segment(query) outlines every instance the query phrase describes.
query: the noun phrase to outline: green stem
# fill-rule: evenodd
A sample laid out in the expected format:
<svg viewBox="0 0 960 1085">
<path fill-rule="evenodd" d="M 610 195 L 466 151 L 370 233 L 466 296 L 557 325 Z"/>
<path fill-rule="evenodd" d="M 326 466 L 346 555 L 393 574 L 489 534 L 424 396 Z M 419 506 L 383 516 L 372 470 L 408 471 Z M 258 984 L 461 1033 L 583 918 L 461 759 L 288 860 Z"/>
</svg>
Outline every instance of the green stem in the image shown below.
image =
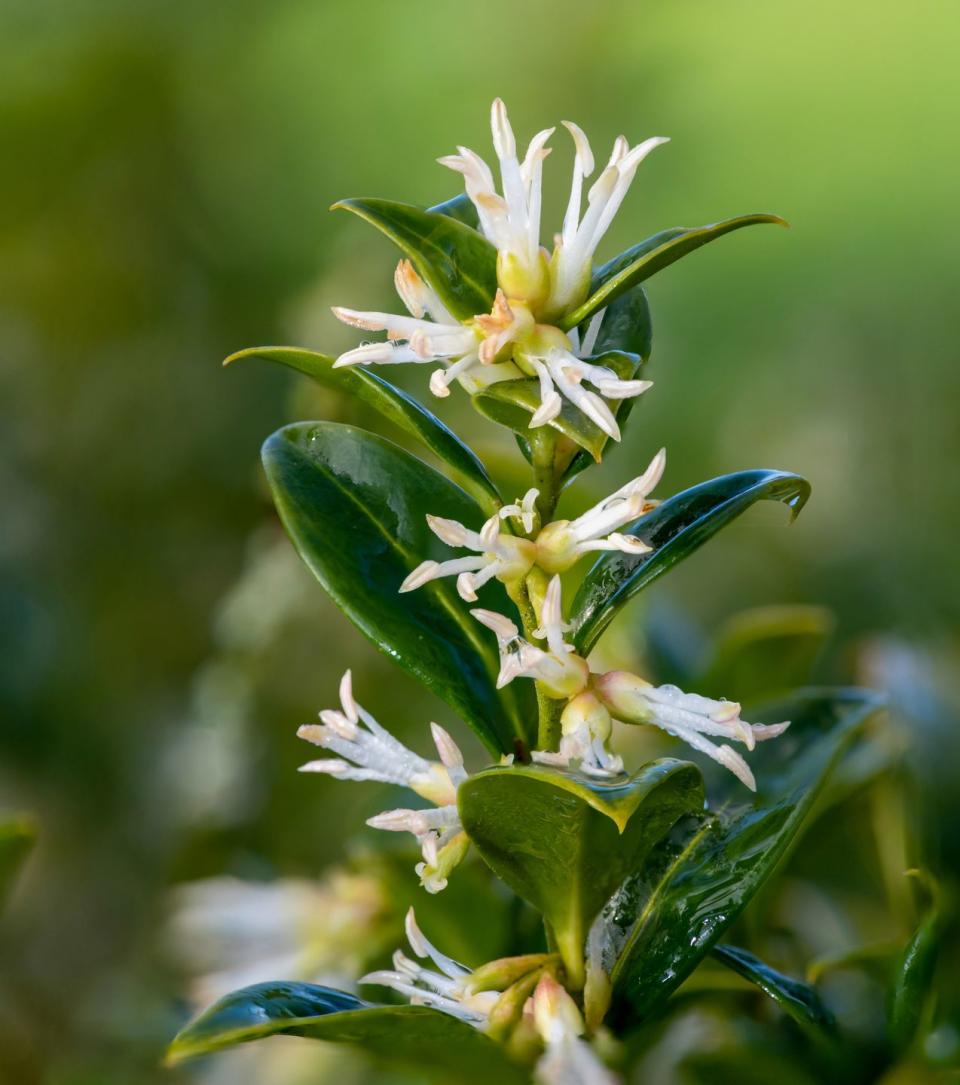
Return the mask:
<svg viewBox="0 0 960 1085">
<path fill-rule="evenodd" d="M 544 428 L 536 431 L 531 443 L 531 454 L 535 485 L 539 492 L 537 507 L 542 524 L 548 523 L 552 518 L 560 495 L 559 476 L 556 463 L 556 434 L 551 430 Z"/>
</svg>

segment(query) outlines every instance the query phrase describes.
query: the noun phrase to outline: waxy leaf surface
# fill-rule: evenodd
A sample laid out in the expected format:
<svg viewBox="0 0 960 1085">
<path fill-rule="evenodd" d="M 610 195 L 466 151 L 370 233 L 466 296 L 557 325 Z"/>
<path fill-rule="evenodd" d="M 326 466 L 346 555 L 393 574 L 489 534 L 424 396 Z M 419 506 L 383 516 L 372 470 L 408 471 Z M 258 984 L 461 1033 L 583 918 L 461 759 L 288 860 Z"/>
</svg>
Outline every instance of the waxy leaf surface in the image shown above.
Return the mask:
<svg viewBox="0 0 960 1085">
<path fill-rule="evenodd" d="M 491 311 L 497 286 L 496 273 L 496 249 L 481 234 L 450 214 L 428 211 L 413 205 L 375 198 L 355 198 L 337 202 L 333 208 L 351 211 L 379 229 L 395 243 L 413 263 L 419 274 L 437 293 L 449 311 L 461 321 Z"/>
<path fill-rule="evenodd" d="M 476 230 L 479 225 L 479 218 L 475 205 L 464 192 L 444 202 L 429 207 L 428 212 L 442 214 L 454 219 Z"/>
<path fill-rule="evenodd" d="M 823 1002 L 815 988 L 809 984 L 779 972 L 745 949 L 727 944 L 718 944 L 712 951 L 713 957 L 764 991 L 807 1033 L 822 1039 L 832 1035 L 836 1024 L 833 1015 Z"/>
<path fill-rule="evenodd" d="M 581 967 L 583 946 L 590 923 L 611 894 L 682 815 L 703 808 L 702 776 L 693 764 L 668 758 L 646 764 L 633 776 L 607 782 L 537 766 L 496 767 L 474 775 L 459 787 L 458 800 L 462 822 L 474 845 L 497 876 L 541 912 L 552 928 L 569 973 Z"/>
<path fill-rule="evenodd" d="M 168 1066 L 187 1059 L 271 1036 L 284 1034 L 354 1046 L 384 1063 L 411 1068 L 435 1081 L 483 1085 L 493 1079 L 506 1085 L 523 1085 L 529 1078 L 505 1056 L 502 1048 L 470 1025 L 444 1013 L 422 1006 L 377 1006 L 340 991 L 312 984 L 279 982 L 258 984 L 235 991 L 218 1001 L 180 1032 L 167 1051 Z"/>
<path fill-rule="evenodd" d="M 789 765 L 787 753 L 779 754 L 784 771 L 765 777 L 763 765 L 752 759 L 759 785 L 756 799 L 748 805 L 728 806 L 705 816 L 656 849 L 647 862 L 619 891 L 614 907 L 605 910 L 606 929 L 602 959 L 613 985 L 615 1018 L 630 1020 L 647 1016 L 677 988 L 728 929 L 796 841 L 832 770 L 855 741 L 881 702 L 868 691 L 814 691 L 799 696 L 786 710 L 807 742 Z M 756 747 L 775 746 L 779 739 Z"/>
<path fill-rule="evenodd" d="M 528 741 L 536 716 L 525 711 L 518 693 L 509 687 L 500 694 L 494 686 L 499 664 L 494 639 L 474 620 L 449 579 L 433 581 L 413 592 L 399 595 L 400 582 L 424 559 L 448 559 L 452 552 L 431 533 L 425 520 L 428 513 L 478 526 L 484 517 L 476 503 L 456 485 L 402 449 L 382 438 L 347 425 L 323 422 L 289 425 L 271 436 L 263 447 L 263 462 L 280 516 L 298 551 L 336 603 L 374 643 L 458 711 L 492 752 L 510 752 L 517 737 Z M 498 585 L 490 585 L 482 605 L 502 610 L 506 604 Z"/>
<path fill-rule="evenodd" d="M 501 504 L 500 497 L 482 462 L 470 448 L 434 415 L 415 399 L 377 374 L 359 366 L 333 369 L 333 357 L 303 349 L 286 347 L 256 347 L 237 352 L 225 361 L 225 365 L 241 359 L 256 358 L 283 364 L 310 377 L 322 385 L 342 392 L 363 403 L 416 439 L 453 469 L 462 485 L 481 505 L 489 515 Z"/>
<path fill-rule="evenodd" d="M 809 496 L 810 484 L 799 475 L 775 470 L 752 470 L 724 476 L 699 484 L 667 499 L 624 530 L 644 540 L 654 550 L 644 555 L 613 553 L 602 556 L 588 571 L 572 604 L 571 613 L 574 626 L 573 640 L 579 652 L 586 655 L 621 607 L 649 584 L 692 553 L 721 529 L 759 500 L 774 500 L 788 504 L 795 518 Z"/>
<path fill-rule="evenodd" d="M 770 223 L 787 226 L 785 220 L 775 215 L 759 213 L 746 215 L 699 227 L 678 227 L 665 230 L 640 242 L 603 265 L 594 272 L 587 300 L 565 317 L 562 326 L 567 329 L 578 325 L 626 291 L 696 249 L 726 234 L 754 224 Z"/>
</svg>

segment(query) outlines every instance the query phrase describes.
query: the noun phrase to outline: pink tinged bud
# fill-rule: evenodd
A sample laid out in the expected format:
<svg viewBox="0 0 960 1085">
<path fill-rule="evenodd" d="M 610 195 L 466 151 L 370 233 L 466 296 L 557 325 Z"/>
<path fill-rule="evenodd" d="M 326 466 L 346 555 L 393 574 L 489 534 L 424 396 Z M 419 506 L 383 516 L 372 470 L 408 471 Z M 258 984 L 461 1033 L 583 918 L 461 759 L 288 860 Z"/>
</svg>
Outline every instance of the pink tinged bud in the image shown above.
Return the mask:
<svg viewBox="0 0 960 1085">
<path fill-rule="evenodd" d="M 642 692 L 652 688 L 650 683 L 625 671 L 610 671 L 594 679 L 593 687 L 599 699 L 609 710 L 613 717 L 626 723 L 640 724 L 650 722 L 652 715 L 648 702 Z"/>
<path fill-rule="evenodd" d="M 533 995 L 533 1014 L 536 1027 L 545 1044 L 552 1045 L 562 1042 L 565 1038 L 581 1036 L 585 1030 L 584 1021 L 576 1004 L 569 994 L 551 974 L 547 973 L 540 978 Z"/>
</svg>

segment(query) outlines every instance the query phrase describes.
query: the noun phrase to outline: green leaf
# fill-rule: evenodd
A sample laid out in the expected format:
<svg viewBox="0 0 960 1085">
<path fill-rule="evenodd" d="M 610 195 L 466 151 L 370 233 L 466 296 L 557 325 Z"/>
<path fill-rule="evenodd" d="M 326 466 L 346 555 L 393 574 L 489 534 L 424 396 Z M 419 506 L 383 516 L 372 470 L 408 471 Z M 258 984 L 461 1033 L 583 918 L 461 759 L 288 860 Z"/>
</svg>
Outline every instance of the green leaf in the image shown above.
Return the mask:
<svg viewBox="0 0 960 1085">
<path fill-rule="evenodd" d="M 400 596 L 398 589 L 405 576 L 424 559 L 450 558 L 450 551 L 433 536 L 426 523 L 427 512 L 476 526 L 484 517 L 476 504 L 452 482 L 391 442 L 351 426 L 322 422 L 289 425 L 271 436 L 264 445 L 263 462 L 280 516 L 298 551 L 336 603 L 374 643 L 459 712 L 493 753 L 511 751 L 515 740 L 532 738 L 535 718 L 511 686 L 499 694 L 494 685 L 500 662 L 491 639 L 473 618 L 447 578 Z M 497 584 L 487 601 L 497 610 L 506 604 Z"/>
<path fill-rule="evenodd" d="M 610 976 L 615 998 L 615 1015 L 623 1019 L 647 1016 L 682 983 L 740 914 L 794 844 L 831 772 L 882 703 L 866 690 L 814 691 L 798 696 L 789 714 L 809 741 L 788 765 L 788 753 L 779 754 L 785 770 L 766 777 L 757 763 L 758 794 L 751 805 L 723 809 L 688 826 L 682 837 L 674 834 L 622 888 L 615 899 L 614 918 L 607 921 L 601 963 Z M 757 745 L 775 746 L 781 740 Z"/>
<path fill-rule="evenodd" d="M 635 368 L 634 375 L 639 376 L 641 370 L 650 358 L 652 347 L 652 321 L 648 303 L 643 287 L 639 285 L 620 296 L 605 310 L 593 349 L 598 356 L 616 351 L 637 355 L 641 365 Z M 586 451 L 579 451 L 564 473 L 562 482 L 565 487 L 593 461 Z M 628 419 L 640 397 L 636 397 L 610 404 L 623 434 L 626 430 Z M 580 327 L 581 342 L 587 329 L 588 322 Z M 601 449 L 601 457 L 610 440 L 606 439 Z"/>
<path fill-rule="evenodd" d="M 621 882 L 682 815 L 703 808 L 702 777 L 693 764 L 666 758 L 645 765 L 633 777 L 608 781 L 531 766 L 494 767 L 472 776 L 458 788 L 458 801 L 462 823 L 479 852 L 497 876 L 542 913 L 554 933 L 571 981 L 581 984 L 583 946 L 590 923 Z"/>
<path fill-rule="evenodd" d="M 640 283 L 694 250 L 724 235 L 750 225 L 769 223 L 788 226 L 785 220 L 775 215 L 758 213 L 738 217 L 695 228 L 678 227 L 665 230 L 640 242 L 603 265 L 594 272 L 588 298 L 575 310 L 565 316 L 562 325 L 565 330 L 580 324 L 630 288 Z"/>
<path fill-rule="evenodd" d="M 483 1085 L 493 1078 L 509 1085 L 524 1085 L 528 1077 L 506 1057 L 502 1048 L 470 1025 L 440 1011 L 420 1006 L 376 1006 L 341 991 L 310 984 L 277 982 L 252 985 L 225 996 L 188 1025 L 175 1038 L 167 1052 L 166 1065 L 274 1035 L 284 1034 L 354 1046 L 384 1063 L 411 1068 L 435 1080 Z"/>
<path fill-rule="evenodd" d="M 492 385 L 473 396 L 473 402 L 480 413 L 492 420 L 511 429 L 525 440 L 530 440 L 529 419 L 541 404 L 539 381 L 532 379 L 502 381 Z M 594 460 L 599 462 L 608 439 L 607 435 L 570 402 L 564 398 L 561 412 L 549 425 L 587 451 Z M 633 379 L 642 364 L 639 356 L 621 351 L 609 351 L 601 355 L 592 356 L 587 360 L 596 365 L 605 366 L 616 372 L 621 380 Z M 623 412 L 628 401 L 610 403 L 615 415 Z"/>
<path fill-rule="evenodd" d="M 461 194 L 441 203 L 430 207 L 428 211 L 448 216 L 476 230 L 479 225 L 479 218 L 475 205 L 465 193 Z"/>
<path fill-rule="evenodd" d="M 573 602 L 574 642 L 580 654 L 587 655 L 601 634 L 622 606 L 661 575 L 688 556 L 725 526 L 759 500 L 779 500 L 791 508 L 794 519 L 811 493 L 809 483 L 799 475 L 775 470 L 750 470 L 724 476 L 702 483 L 669 498 L 624 530 L 653 546 L 653 552 L 641 555 L 611 553 L 600 558 L 587 573 Z"/>
<path fill-rule="evenodd" d="M 489 515 L 502 503 L 496 488 L 479 458 L 468 446 L 418 401 L 380 376 L 359 366 L 332 369 L 334 360 L 329 356 L 304 349 L 285 347 L 256 347 L 237 352 L 226 359 L 224 365 L 247 358 L 257 358 L 285 365 L 310 377 L 322 385 L 344 393 L 367 405 L 420 442 L 455 471 L 462 485 Z"/>
<path fill-rule="evenodd" d="M 930 902 L 917 928 L 907 944 L 897 966 L 890 1002 L 890 1026 L 894 1042 L 899 1050 L 905 1050 L 914 1038 L 930 1004 L 933 993 L 933 982 L 943 919 L 940 888 L 930 876 L 919 871 L 908 872 L 923 879 L 929 893 Z"/>
<path fill-rule="evenodd" d="M 768 995 L 807 1033 L 819 1041 L 831 1037 L 835 1027 L 834 1016 L 824 1004 L 817 991 L 810 985 L 779 972 L 748 951 L 728 944 L 715 945 L 712 952 L 714 957 L 735 972 L 757 986 Z"/>
<path fill-rule="evenodd" d="M 620 296 L 606 308 L 593 349 L 594 354 L 602 354 L 609 351 L 621 351 L 637 354 L 644 363 L 649 359 L 652 348 L 652 319 L 646 294 L 642 286 L 637 285 Z M 580 326 L 581 341 L 589 322 Z"/>
<path fill-rule="evenodd" d="M 356 198 L 339 201 L 331 208 L 349 210 L 381 230 L 410 258 L 421 277 L 435 290 L 451 313 L 461 321 L 491 311 L 497 286 L 496 271 L 496 249 L 480 233 L 447 214 L 428 211 L 412 205 L 382 199 Z"/>
<path fill-rule="evenodd" d="M 12 816 L 0 822 L 0 907 L 5 903 L 11 892 L 16 879 L 26 859 L 34 845 L 36 837 L 36 828 L 31 818 L 25 815 Z"/>
<path fill-rule="evenodd" d="M 834 626 L 832 615 L 825 608 L 800 605 L 785 605 L 751 609 L 734 616 L 719 633 L 710 661 L 693 684 L 697 691 L 708 697 L 723 697 L 742 702 L 754 702 L 780 695 L 809 683 L 814 666 Z"/>
</svg>

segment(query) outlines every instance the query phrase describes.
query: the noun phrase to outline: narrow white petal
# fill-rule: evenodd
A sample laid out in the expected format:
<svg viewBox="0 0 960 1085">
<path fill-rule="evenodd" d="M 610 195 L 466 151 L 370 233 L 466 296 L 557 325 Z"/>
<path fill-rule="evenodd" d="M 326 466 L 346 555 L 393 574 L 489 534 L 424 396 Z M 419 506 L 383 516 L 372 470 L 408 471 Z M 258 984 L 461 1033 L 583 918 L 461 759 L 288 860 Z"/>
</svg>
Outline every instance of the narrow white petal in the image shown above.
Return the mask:
<svg viewBox="0 0 960 1085">
<path fill-rule="evenodd" d="M 454 980 L 461 980 L 470 974 L 469 970 L 441 952 L 425 937 L 416 922 L 414 910 L 412 906 L 408 911 L 405 920 L 405 931 L 411 947 L 420 958 L 430 958 L 443 974 Z"/>
<path fill-rule="evenodd" d="M 606 311 L 605 307 L 596 313 L 591 319 L 588 325 L 579 351 L 577 352 L 582 356 L 588 356 L 592 354 Z"/>
</svg>

